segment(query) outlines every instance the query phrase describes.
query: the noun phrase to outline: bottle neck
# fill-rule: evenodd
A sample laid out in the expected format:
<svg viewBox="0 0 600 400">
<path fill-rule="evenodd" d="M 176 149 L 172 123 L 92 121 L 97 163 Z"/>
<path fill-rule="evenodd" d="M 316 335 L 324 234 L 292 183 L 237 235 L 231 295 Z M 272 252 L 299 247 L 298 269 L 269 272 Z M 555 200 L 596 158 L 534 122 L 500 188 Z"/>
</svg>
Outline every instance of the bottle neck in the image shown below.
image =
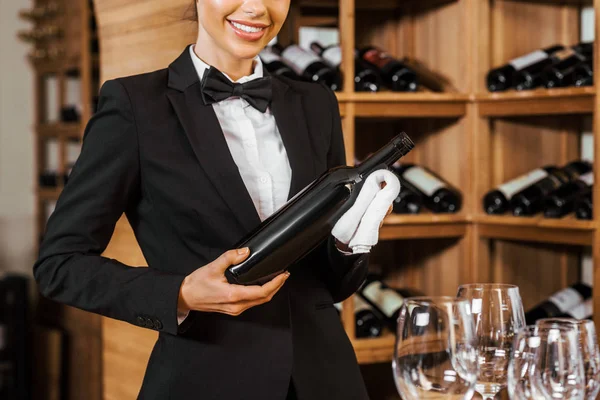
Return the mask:
<svg viewBox="0 0 600 400">
<path fill-rule="evenodd" d="M 389 143 L 373 154 L 361 163 L 357 168 L 358 173 L 363 177 L 380 168 L 389 168 L 399 159 L 408 153 L 414 146 L 414 144 L 408 136 L 403 132 L 390 141 Z"/>
</svg>

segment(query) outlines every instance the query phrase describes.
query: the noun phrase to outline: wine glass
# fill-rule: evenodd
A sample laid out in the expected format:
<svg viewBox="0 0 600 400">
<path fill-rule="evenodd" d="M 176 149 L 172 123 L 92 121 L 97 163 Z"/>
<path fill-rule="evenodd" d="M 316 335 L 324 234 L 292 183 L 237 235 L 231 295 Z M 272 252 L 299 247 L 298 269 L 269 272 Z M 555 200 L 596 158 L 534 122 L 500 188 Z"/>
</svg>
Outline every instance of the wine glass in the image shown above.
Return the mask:
<svg viewBox="0 0 600 400">
<path fill-rule="evenodd" d="M 478 367 L 477 362 L 476 341 L 473 321 L 467 301 L 448 297 L 412 297 L 405 300 L 399 314 L 394 354 L 392 365 L 396 387 L 404 400 L 429 399 L 471 399 L 476 381 Z"/>
<path fill-rule="evenodd" d="M 513 343 L 513 356 L 509 363 L 507 379 L 508 392 L 511 399 L 518 400 L 524 400 L 531 399 L 533 396 L 530 385 L 529 370 L 533 363 L 536 351 L 540 344 L 540 339 L 537 326 L 533 325 L 522 327 L 516 334 Z"/>
<path fill-rule="evenodd" d="M 596 333 L 594 323 L 589 320 L 580 320 L 569 318 L 546 318 L 537 321 L 535 325 L 543 327 L 546 326 L 558 325 L 562 326 L 567 325 L 574 325 L 578 328 L 577 336 L 578 334 L 579 347 L 582 354 L 585 378 L 585 399 L 595 400 L 600 390 L 600 359 Z"/>
<path fill-rule="evenodd" d="M 459 286 L 457 298 L 469 300 L 472 316 L 474 320 L 477 340 L 479 371 L 478 379 L 475 389 L 485 400 L 493 398 L 507 383 L 507 373 L 509 361 L 512 357 L 514 336 L 519 329 L 525 326 L 525 319 L 523 307 L 518 287 L 514 285 L 502 284 L 466 284 Z"/>
<path fill-rule="evenodd" d="M 540 341 L 531 366 L 529 370 L 529 375 L 532 394 L 531 399 L 585 400 L 585 376 L 582 353 L 579 338 L 579 329 L 574 325 L 548 323 L 537 327 L 537 331 Z"/>
</svg>

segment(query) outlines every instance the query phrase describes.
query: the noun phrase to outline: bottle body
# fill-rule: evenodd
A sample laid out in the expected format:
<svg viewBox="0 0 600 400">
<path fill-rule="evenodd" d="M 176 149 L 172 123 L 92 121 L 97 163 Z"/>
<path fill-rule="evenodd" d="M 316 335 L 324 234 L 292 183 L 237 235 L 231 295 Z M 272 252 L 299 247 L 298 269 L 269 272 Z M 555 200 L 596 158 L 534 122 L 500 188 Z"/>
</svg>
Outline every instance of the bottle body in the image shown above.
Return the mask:
<svg viewBox="0 0 600 400">
<path fill-rule="evenodd" d="M 541 74 L 541 83 L 547 88 L 553 88 L 570 86 L 574 84 L 573 78 L 574 78 L 573 69 L 579 64 L 586 60 L 585 50 L 581 45 L 555 53 L 556 62 L 546 67 Z M 581 49 L 579 51 L 575 50 L 577 48 Z"/>
<path fill-rule="evenodd" d="M 404 183 L 404 187 L 420 195 L 425 206 L 434 213 L 455 213 L 460 210 L 462 203 L 462 196 L 457 190 L 438 176 L 424 167 L 411 164 L 403 164 L 394 166 L 396 172 L 402 179 Z"/>
<path fill-rule="evenodd" d="M 309 81 L 316 82 L 322 82 L 334 91 L 341 89 L 341 77 L 338 71 L 328 65 L 318 56 L 311 51 L 306 50 L 297 45 L 293 44 L 284 49 L 281 53 L 283 59 L 292 69 L 296 74 Z"/>
<path fill-rule="evenodd" d="M 544 202 L 544 216 L 551 218 L 560 218 L 573 211 L 577 200 L 579 199 L 586 189 L 590 188 L 593 184 L 593 172 L 591 171 L 582 175 L 578 178 L 562 186 L 547 196 Z"/>
<path fill-rule="evenodd" d="M 585 173 L 590 172 L 592 168 L 591 164 L 585 161 L 576 161 L 570 163 L 563 167 L 549 173 L 547 177 L 528 187 L 515 195 L 511 201 L 511 207 L 514 216 L 531 216 L 541 211 L 543 207 L 543 201 L 550 193 L 556 190 L 565 184 L 578 178 Z"/>
<path fill-rule="evenodd" d="M 371 46 L 363 49 L 359 52 L 359 58 L 368 65 L 377 70 L 382 81 L 387 87 L 393 91 L 404 92 L 413 92 L 417 90 L 418 86 L 418 80 L 415 72 L 399 61 L 392 57 L 387 53 L 375 47 Z"/>
<path fill-rule="evenodd" d="M 588 220 L 593 219 L 593 212 L 592 191 L 592 187 L 589 187 L 581 193 L 581 194 L 575 205 L 575 214 L 577 219 Z"/>
<path fill-rule="evenodd" d="M 556 170 L 556 166 L 548 166 L 536 169 L 507 182 L 499 186 L 485 195 L 483 201 L 483 205 L 484 209 L 487 214 L 498 215 L 503 214 L 509 210 L 510 202 L 513 196 L 529 186 L 538 182 L 548 176 L 550 172 Z"/>
<path fill-rule="evenodd" d="M 401 190 L 398 196 L 394 201 L 393 206 L 393 214 L 417 214 L 420 212 L 423 202 L 423 200 L 421 196 L 413 190 L 400 178 L 399 180 L 401 184 Z"/>
<path fill-rule="evenodd" d="M 259 55 L 264 66 L 267 71 L 274 75 L 286 77 L 292 79 L 299 79 L 298 75 L 286 64 L 285 64 L 280 55 L 274 47 L 267 47 L 260 52 Z"/>
<path fill-rule="evenodd" d="M 550 318 L 557 317 L 572 309 L 587 300 L 591 298 L 592 292 L 592 287 L 582 283 L 578 283 L 554 294 L 545 301 L 540 303 L 525 313 L 525 317 L 527 325 L 533 324 L 538 320 L 544 318 Z"/>
<path fill-rule="evenodd" d="M 486 80 L 487 86 L 489 91 L 494 92 L 507 90 L 515 86 L 518 73 L 522 73 L 531 75 L 535 71 L 543 69 L 548 64 L 550 55 L 557 51 L 564 49 L 562 45 L 556 45 L 544 49 L 535 51 L 509 61 L 507 64 L 491 70 L 487 75 Z"/>
<path fill-rule="evenodd" d="M 350 208 L 357 196 L 361 185 L 369 174 L 375 170 L 388 167 L 411 150 L 414 145 L 408 136 L 403 132 L 357 167 L 338 167 L 326 172 L 298 193 L 278 210 L 237 243 L 234 248 L 250 247 L 250 254 L 246 260 L 226 270 L 225 275 L 230 283 L 247 284 L 262 284 L 283 271 L 290 265 L 301 258 L 327 238 L 338 219 Z"/>
</svg>

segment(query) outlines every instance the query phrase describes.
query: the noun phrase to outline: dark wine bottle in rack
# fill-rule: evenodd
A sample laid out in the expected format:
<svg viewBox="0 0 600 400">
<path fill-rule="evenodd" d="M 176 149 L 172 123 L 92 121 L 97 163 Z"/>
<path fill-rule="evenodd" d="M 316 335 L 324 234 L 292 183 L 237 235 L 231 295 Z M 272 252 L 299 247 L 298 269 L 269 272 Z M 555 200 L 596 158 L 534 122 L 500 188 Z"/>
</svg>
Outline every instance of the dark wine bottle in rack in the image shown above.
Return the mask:
<svg viewBox="0 0 600 400">
<path fill-rule="evenodd" d="M 303 48 L 295 44 L 291 44 L 281 51 L 281 56 L 285 63 L 289 65 L 296 74 L 307 80 L 314 82 L 322 82 L 332 90 L 335 91 L 340 89 L 342 81 L 339 71 L 325 63 L 322 59 L 311 51 Z"/>
<path fill-rule="evenodd" d="M 358 338 L 369 338 L 381 336 L 382 331 L 386 323 L 382 319 L 373 309 L 373 307 L 366 302 L 359 296 L 354 296 L 353 300 L 354 304 L 355 326 L 355 336 Z M 335 306 L 339 313 L 342 309 L 342 303 L 336 303 Z"/>
<path fill-rule="evenodd" d="M 556 293 L 555 293 L 546 300 L 538 304 L 525 313 L 526 323 L 529 325 L 540 319 L 545 318 L 557 317 L 572 309 L 592 297 L 592 289 L 589 285 L 582 283 L 577 283 Z"/>
<path fill-rule="evenodd" d="M 262 50 L 259 54 L 261 60 L 265 69 L 270 73 L 274 75 L 282 76 L 293 79 L 299 79 L 299 77 L 282 59 L 280 54 L 275 47 L 269 46 Z"/>
<path fill-rule="evenodd" d="M 593 313 L 593 299 L 590 298 L 581 303 L 574 307 L 563 313 L 558 315 L 557 318 L 571 318 L 579 320 L 592 319 Z"/>
<path fill-rule="evenodd" d="M 492 92 L 503 91 L 515 87 L 518 81 L 527 80 L 527 76 L 536 75 L 545 67 L 553 62 L 551 56 L 558 51 L 565 48 L 561 45 L 555 45 L 544 49 L 535 51 L 511 60 L 506 64 L 491 70 L 487 75 L 486 79 L 488 90 Z"/>
<path fill-rule="evenodd" d="M 575 67 L 583 62 L 592 55 L 593 43 L 582 43 L 557 52 L 552 56 L 557 60 L 544 69 L 541 74 L 541 80 L 543 85 L 547 88 L 553 88 L 570 86 L 574 85 L 575 76 L 574 71 Z"/>
<path fill-rule="evenodd" d="M 81 106 L 82 102 L 81 97 L 81 78 L 80 71 L 76 68 L 72 68 L 66 72 L 65 77 L 65 103 L 61 109 L 61 122 L 71 123 L 78 122 L 81 120 Z"/>
<path fill-rule="evenodd" d="M 396 59 L 386 52 L 374 46 L 370 46 L 364 48 L 359 51 L 358 56 L 360 60 L 375 69 L 378 73 L 384 85 L 393 91 L 404 92 L 415 92 L 418 88 L 418 78 L 414 71 L 413 71 L 400 61 Z"/>
<path fill-rule="evenodd" d="M 546 167 L 536 169 L 507 182 L 499 186 L 485 195 L 483 201 L 483 207 L 486 213 L 489 214 L 498 215 L 503 214 L 509 210 L 510 201 L 515 194 L 545 178 L 553 171 L 557 169 L 555 166 L 544 166 Z"/>
<path fill-rule="evenodd" d="M 593 86 L 594 82 L 593 63 L 593 57 L 591 57 L 576 66 L 573 71 L 573 78 L 574 86 L 578 87 L 589 86 Z"/>
<path fill-rule="evenodd" d="M 546 197 L 544 201 L 544 216 L 551 218 L 560 218 L 573 211 L 576 203 L 580 197 L 584 194 L 586 190 L 592 187 L 594 179 L 593 170 L 582 175 L 566 184 L 563 185 Z"/>
<path fill-rule="evenodd" d="M 357 56 L 357 52 L 354 53 L 355 69 L 354 76 L 355 86 L 354 90 L 357 92 L 375 92 L 379 91 L 381 83 L 377 72 L 359 58 Z M 330 66 L 339 69 L 342 62 L 342 58 L 341 47 L 338 45 L 332 45 L 325 47 L 318 42 L 313 42 L 311 45 L 311 50 L 325 60 Z"/>
<path fill-rule="evenodd" d="M 402 178 L 398 178 L 401 184 L 401 189 L 399 194 L 393 203 L 393 214 L 418 214 L 420 211 L 423 204 L 423 200 L 421 195 L 415 191 L 411 189 L 409 185 L 406 185 L 404 180 Z"/>
<path fill-rule="evenodd" d="M 392 167 L 396 174 L 401 178 L 404 183 L 404 187 L 420 195 L 423 200 L 424 206 L 435 213 L 455 213 L 460 210 L 462 203 L 462 196 L 460 192 L 443 179 L 425 167 L 412 164 L 397 164 Z"/>
<path fill-rule="evenodd" d="M 518 193 L 514 195 L 510 202 L 513 215 L 518 216 L 530 216 L 542 211 L 544 199 L 551 193 L 565 184 L 578 178 L 582 175 L 592 170 L 592 164 L 586 161 L 574 161 L 561 168 L 549 172 L 548 176 L 524 189 Z"/>
<path fill-rule="evenodd" d="M 575 205 L 575 214 L 577 219 L 588 220 L 593 220 L 593 209 L 592 194 L 594 188 L 590 187 L 585 190 L 580 196 L 577 201 Z"/>
</svg>

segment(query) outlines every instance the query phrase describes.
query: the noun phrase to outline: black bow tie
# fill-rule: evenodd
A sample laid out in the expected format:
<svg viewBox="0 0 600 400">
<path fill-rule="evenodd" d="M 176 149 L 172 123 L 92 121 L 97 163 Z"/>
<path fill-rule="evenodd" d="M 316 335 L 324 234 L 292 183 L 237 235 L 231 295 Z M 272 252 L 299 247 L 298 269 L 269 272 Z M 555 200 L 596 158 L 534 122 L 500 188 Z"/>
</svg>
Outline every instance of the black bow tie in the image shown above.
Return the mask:
<svg viewBox="0 0 600 400">
<path fill-rule="evenodd" d="M 234 96 L 245 99 L 248 103 L 258 110 L 264 113 L 271 101 L 272 95 L 271 77 L 268 76 L 243 83 L 232 82 L 221 72 L 217 69 L 211 66 L 209 69 L 205 70 L 201 85 L 201 91 L 203 100 L 206 105 L 212 104 Z"/>
</svg>

